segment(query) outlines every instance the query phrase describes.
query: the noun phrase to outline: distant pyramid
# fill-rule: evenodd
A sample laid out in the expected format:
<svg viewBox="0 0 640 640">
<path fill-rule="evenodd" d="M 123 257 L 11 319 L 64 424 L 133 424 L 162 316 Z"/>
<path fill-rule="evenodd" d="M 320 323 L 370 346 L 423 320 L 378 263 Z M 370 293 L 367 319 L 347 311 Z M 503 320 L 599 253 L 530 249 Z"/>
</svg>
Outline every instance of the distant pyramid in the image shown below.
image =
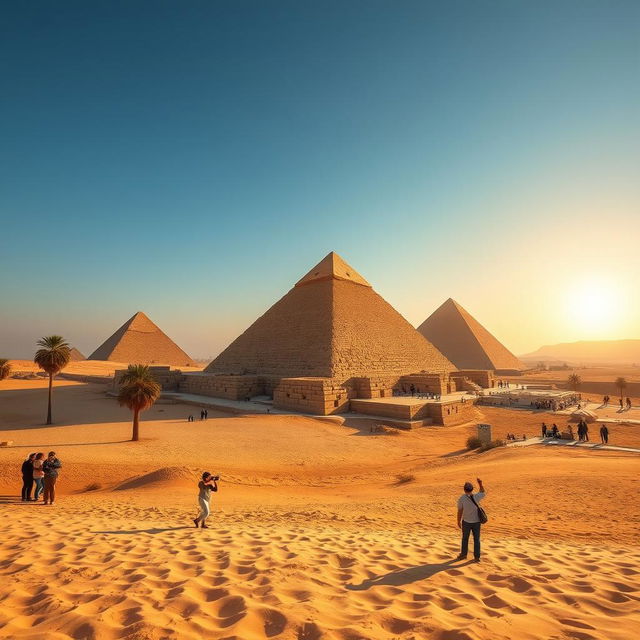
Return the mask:
<svg viewBox="0 0 640 640">
<path fill-rule="evenodd" d="M 123 325 L 89 356 L 88 360 L 107 360 L 117 362 L 139 364 L 158 364 L 180 366 L 189 366 L 193 364 L 193 360 L 165 334 L 142 312 L 138 312 Z"/>
<path fill-rule="evenodd" d="M 70 361 L 82 361 L 86 359 L 84 355 L 76 348 L 75 347 L 71 347 L 70 352 Z"/>
<path fill-rule="evenodd" d="M 460 369 L 509 370 L 522 370 L 527 367 L 517 358 L 453 299 L 449 298 L 418 327 L 418 331 Z"/>
<path fill-rule="evenodd" d="M 298 281 L 294 287 L 208 365 L 205 371 L 211 373 L 257 374 L 281 377 L 322 377 L 346 380 L 352 377 L 402 375 L 424 371 L 454 371 L 455 367 L 390 305 L 372 289 L 369 283 L 339 256 L 332 252 Z"/>
</svg>

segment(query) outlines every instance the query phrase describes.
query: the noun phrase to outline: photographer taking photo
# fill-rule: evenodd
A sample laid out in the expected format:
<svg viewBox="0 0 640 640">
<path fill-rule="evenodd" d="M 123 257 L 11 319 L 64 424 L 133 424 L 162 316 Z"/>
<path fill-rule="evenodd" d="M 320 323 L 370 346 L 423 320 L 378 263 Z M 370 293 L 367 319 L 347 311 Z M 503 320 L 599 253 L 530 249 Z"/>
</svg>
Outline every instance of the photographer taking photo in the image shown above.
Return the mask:
<svg viewBox="0 0 640 640">
<path fill-rule="evenodd" d="M 208 528 L 206 524 L 206 520 L 210 514 L 210 504 L 211 492 L 217 492 L 218 488 L 217 483 L 219 476 L 214 476 L 208 472 L 204 472 L 202 475 L 202 479 L 198 484 L 199 491 L 198 500 L 200 511 L 199 515 L 193 520 L 197 529 L 200 522 L 201 524 L 201 528 Z"/>
</svg>

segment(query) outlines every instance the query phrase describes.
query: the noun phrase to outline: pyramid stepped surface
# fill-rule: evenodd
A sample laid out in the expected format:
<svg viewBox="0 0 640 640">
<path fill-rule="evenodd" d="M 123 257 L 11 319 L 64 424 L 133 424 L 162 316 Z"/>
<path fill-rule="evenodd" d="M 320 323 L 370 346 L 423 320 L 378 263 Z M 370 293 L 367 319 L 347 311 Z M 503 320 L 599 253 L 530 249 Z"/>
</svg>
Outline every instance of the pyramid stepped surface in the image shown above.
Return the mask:
<svg viewBox="0 0 640 640">
<path fill-rule="evenodd" d="M 367 281 L 335 253 L 330 253 L 213 361 L 204 371 L 212 373 L 251 373 L 284 377 L 321 377 L 345 379 L 378 375 L 401 375 L 426 371 L 454 371 L 455 367 L 380 296 L 373 290 Z"/>
<path fill-rule="evenodd" d="M 105 360 L 124 363 L 145 364 L 159 364 L 179 366 L 192 366 L 193 360 L 165 334 L 142 312 L 138 312 L 123 325 L 90 355 L 88 359 L 93 360 Z"/>
<path fill-rule="evenodd" d="M 86 359 L 84 355 L 76 348 L 75 347 L 71 347 L 70 352 L 70 361 L 82 361 Z"/>
<path fill-rule="evenodd" d="M 505 347 L 460 305 L 452 299 L 448 299 L 418 327 L 418 331 L 460 369 L 524 370 L 526 366 Z"/>
</svg>

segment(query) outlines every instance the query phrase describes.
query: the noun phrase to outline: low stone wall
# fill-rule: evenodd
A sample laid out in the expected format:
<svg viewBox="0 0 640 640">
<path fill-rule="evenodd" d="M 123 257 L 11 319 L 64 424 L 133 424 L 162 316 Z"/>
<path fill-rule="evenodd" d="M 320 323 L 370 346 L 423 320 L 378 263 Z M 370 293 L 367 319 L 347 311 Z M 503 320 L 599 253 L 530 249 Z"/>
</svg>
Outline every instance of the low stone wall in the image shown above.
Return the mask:
<svg viewBox="0 0 640 640">
<path fill-rule="evenodd" d="M 80 374 L 60 373 L 57 377 L 75 381 L 90 383 L 112 384 L 114 379 L 110 376 L 95 376 Z"/>
<path fill-rule="evenodd" d="M 154 378 L 160 385 L 163 391 L 178 391 L 180 383 L 184 375 L 180 370 L 173 370 L 168 366 L 150 366 L 149 368 Z M 125 368 L 114 371 L 114 377 L 108 379 L 115 391 L 120 385 L 120 377 L 126 372 Z"/>
<path fill-rule="evenodd" d="M 245 376 L 219 375 L 199 373 L 192 373 L 188 374 L 182 374 L 178 391 L 185 393 L 238 400 L 244 400 L 264 393 L 264 386 L 258 376 Z"/>
<path fill-rule="evenodd" d="M 435 424 L 446 426 L 464 423 L 473 420 L 476 414 L 473 403 L 469 402 L 462 403 L 460 402 L 454 402 L 450 403 L 433 403 L 429 404 L 430 412 L 429 414 Z"/>
<path fill-rule="evenodd" d="M 385 402 L 373 402 L 369 400 L 364 401 L 356 399 L 352 399 L 350 403 L 351 410 L 362 414 L 378 416 L 388 418 L 405 421 L 420 420 L 431 416 L 428 403 L 420 404 L 396 404 Z"/>
<path fill-rule="evenodd" d="M 282 378 L 274 389 L 273 394 L 274 407 L 314 414 L 327 415 L 348 411 L 350 396 L 354 395 L 353 386 L 349 387 L 327 378 L 301 378 Z"/>
<path fill-rule="evenodd" d="M 494 372 L 489 370 L 475 370 L 461 370 L 451 373 L 452 378 L 458 378 L 465 377 L 483 388 L 491 388 L 495 386 L 496 380 Z"/>
<path fill-rule="evenodd" d="M 400 376 L 396 376 L 376 377 L 368 377 L 354 378 L 348 381 L 352 383 L 356 398 L 369 398 L 392 397 L 394 389 L 399 389 L 399 384 Z"/>
<path fill-rule="evenodd" d="M 409 392 L 412 383 L 416 393 L 432 393 L 442 395 L 456 391 L 455 383 L 448 373 L 420 373 L 402 376 L 399 381 L 398 387 L 405 392 Z"/>
</svg>

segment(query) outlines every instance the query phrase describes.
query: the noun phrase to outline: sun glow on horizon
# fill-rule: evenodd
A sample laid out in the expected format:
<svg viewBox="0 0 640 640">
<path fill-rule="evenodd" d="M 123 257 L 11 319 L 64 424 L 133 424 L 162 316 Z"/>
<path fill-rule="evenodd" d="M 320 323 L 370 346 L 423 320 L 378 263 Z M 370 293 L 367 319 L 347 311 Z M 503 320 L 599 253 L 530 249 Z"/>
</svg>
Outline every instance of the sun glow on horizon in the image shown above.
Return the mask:
<svg viewBox="0 0 640 640">
<path fill-rule="evenodd" d="M 610 335 L 615 334 L 621 319 L 624 298 L 618 285 L 599 278 L 581 282 L 571 289 L 567 298 L 567 317 L 575 331 L 594 338 L 600 338 Z"/>
</svg>

